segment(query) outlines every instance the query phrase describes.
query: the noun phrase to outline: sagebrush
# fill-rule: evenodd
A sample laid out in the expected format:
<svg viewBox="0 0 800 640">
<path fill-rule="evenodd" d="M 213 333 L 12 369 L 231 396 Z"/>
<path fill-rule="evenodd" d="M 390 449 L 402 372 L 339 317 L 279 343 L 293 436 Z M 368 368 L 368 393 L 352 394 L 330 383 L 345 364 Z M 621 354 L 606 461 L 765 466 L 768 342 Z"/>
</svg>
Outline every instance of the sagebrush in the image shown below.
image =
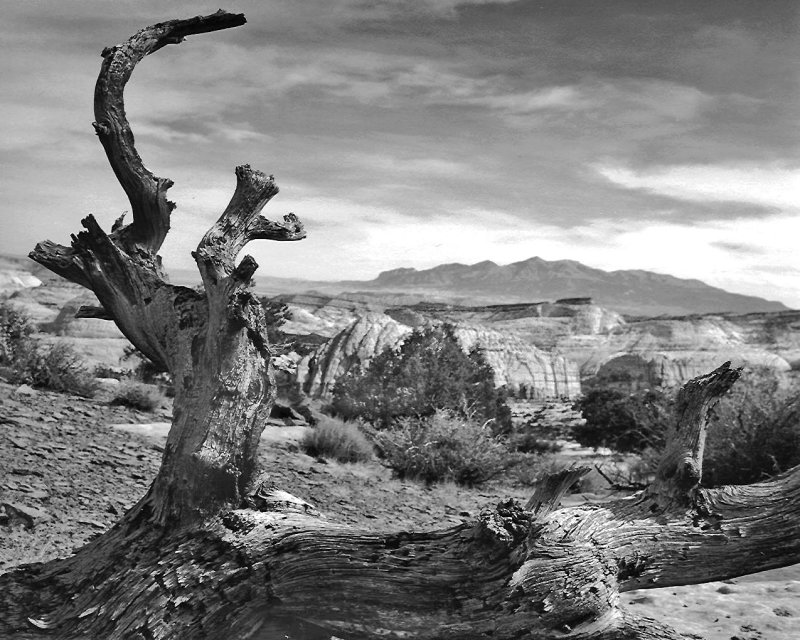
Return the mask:
<svg viewBox="0 0 800 640">
<path fill-rule="evenodd" d="M 502 472 L 509 464 L 509 452 L 506 442 L 496 436 L 487 424 L 474 421 L 453 412 L 439 410 L 429 417 L 400 419 L 388 429 L 377 432 L 376 441 L 386 464 L 402 478 L 415 479 L 430 483 L 452 480 L 457 483 L 472 486 L 486 481 Z"/>
<path fill-rule="evenodd" d="M 126 380 L 121 382 L 114 394 L 112 404 L 127 406 L 144 411 L 151 412 L 159 408 L 164 400 L 164 396 L 158 388 L 152 385 L 132 380 Z"/>
<path fill-rule="evenodd" d="M 788 374 L 764 367 L 746 367 L 734 393 L 724 396 L 710 412 L 708 435 L 705 446 L 702 483 L 706 486 L 719 486 L 725 484 L 745 484 L 771 477 L 800 463 L 800 382 Z M 598 388 L 591 391 L 576 404 L 586 421 L 572 430 L 573 439 L 586 446 L 606 446 L 616 451 L 643 454 L 651 461 L 657 460 L 666 440 L 669 430 L 678 420 L 675 409 L 676 391 L 667 389 L 646 390 L 628 394 L 615 389 Z M 639 474 L 646 478 L 649 470 L 642 469 Z"/>
<path fill-rule="evenodd" d="M 35 325 L 29 316 L 6 301 L 0 303 L 0 365 L 5 367 L 7 376 L 13 384 L 25 384 L 91 398 L 97 391 L 97 382 L 80 354 L 71 346 L 63 343 L 45 344 L 33 337 Z"/>
<path fill-rule="evenodd" d="M 0 365 L 9 366 L 17 359 L 18 352 L 31 340 L 30 336 L 35 331 L 35 326 L 30 317 L 7 301 L 1 301 L 0 306 Z"/>
<path fill-rule="evenodd" d="M 301 447 L 308 455 L 336 460 L 343 463 L 364 462 L 374 458 L 374 449 L 372 443 L 356 424 L 342 421 L 327 417 L 322 417 L 317 423 L 304 437 L 301 443 Z"/>
</svg>

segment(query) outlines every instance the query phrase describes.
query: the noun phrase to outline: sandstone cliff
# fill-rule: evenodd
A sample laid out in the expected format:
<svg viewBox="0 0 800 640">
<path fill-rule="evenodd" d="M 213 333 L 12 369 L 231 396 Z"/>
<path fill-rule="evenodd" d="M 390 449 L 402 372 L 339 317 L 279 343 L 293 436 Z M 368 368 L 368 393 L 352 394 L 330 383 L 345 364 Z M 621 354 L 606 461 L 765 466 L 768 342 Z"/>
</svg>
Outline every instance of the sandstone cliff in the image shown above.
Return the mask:
<svg viewBox="0 0 800 640">
<path fill-rule="evenodd" d="M 648 319 L 621 324 L 607 332 L 590 335 L 576 334 L 559 338 L 557 349 L 579 365 L 583 380 L 595 377 L 600 381 L 624 383 L 627 379 L 631 388 L 659 385 L 674 386 L 714 369 L 727 360 L 736 365 L 764 366 L 787 372 L 798 362 L 798 342 L 800 338 L 800 312 L 781 312 L 776 314 L 751 314 L 736 316 L 701 316 Z"/>
<path fill-rule="evenodd" d="M 372 312 L 381 313 L 385 307 L 377 302 L 367 302 L 341 296 L 337 297 L 313 293 L 276 296 L 273 300 L 286 304 L 291 312 L 291 317 L 281 328 L 284 332 L 298 336 L 315 335 L 327 338 L 331 338 L 350 325 L 360 316 Z"/>
<path fill-rule="evenodd" d="M 297 367 L 297 376 L 305 393 L 314 398 L 329 398 L 336 380 L 349 371 L 358 366 L 366 367 L 371 359 L 388 347 L 394 347 L 406 335 L 411 331 L 410 327 L 401 324 L 381 313 L 371 312 L 360 317 L 311 354 L 300 361 Z"/>
<path fill-rule="evenodd" d="M 546 353 L 513 333 L 496 331 L 483 326 L 462 324 L 456 327 L 456 335 L 463 348 L 467 350 L 477 345 L 481 347 L 494 371 L 496 385 L 507 386 L 515 391 L 522 389 L 530 397 L 575 397 L 581 392 L 578 368 L 563 357 Z M 413 329 L 385 314 L 371 312 L 359 318 L 312 354 L 299 362 L 297 374 L 305 392 L 311 397 L 328 398 L 337 379 L 356 366 L 367 366 L 371 359 L 386 348 L 396 346 Z"/>
<path fill-rule="evenodd" d="M 516 334 L 508 331 L 500 331 L 481 326 L 456 325 L 455 333 L 465 351 L 477 345 L 483 350 L 487 360 L 494 370 L 496 386 L 505 386 L 515 394 L 521 393 L 527 397 L 534 398 L 560 397 L 573 398 L 579 395 L 581 391 L 579 371 L 577 366 L 562 356 L 545 352 Z"/>
</svg>

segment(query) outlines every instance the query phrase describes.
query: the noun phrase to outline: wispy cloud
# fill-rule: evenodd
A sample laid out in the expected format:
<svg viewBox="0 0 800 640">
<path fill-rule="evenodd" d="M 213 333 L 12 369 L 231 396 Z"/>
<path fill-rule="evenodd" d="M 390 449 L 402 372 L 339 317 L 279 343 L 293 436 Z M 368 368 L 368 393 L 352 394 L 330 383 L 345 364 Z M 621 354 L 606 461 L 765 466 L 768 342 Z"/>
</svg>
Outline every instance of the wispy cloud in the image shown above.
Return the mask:
<svg viewBox="0 0 800 640">
<path fill-rule="evenodd" d="M 691 165 L 658 167 L 638 171 L 622 166 L 610 164 L 598 164 L 593 167 L 603 177 L 622 188 L 647 192 L 681 200 L 703 202 L 739 202 L 781 209 L 800 209 L 800 168 L 785 166 L 766 167 L 742 165 Z"/>
<path fill-rule="evenodd" d="M 141 62 L 126 90 L 126 108 L 143 160 L 152 171 L 176 181 L 170 196 L 178 203 L 164 258 L 183 261 L 233 193 L 233 166 L 244 161 L 278 176 L 282 191 L 265 213 L 273 218 L 293 209 L 308 223 L 309 239 L 298 244 L 253 246 L 265 272 L 316 278 L 367 278 L 398 265 L 425 267 L 447 260 L 508 262 L 538 255 L 549 259 L 574 258 L 602 268 L 650 268 L 779 298 L 799 290 L 793 220 L 799 217 L 796 115 L 797 77 L 791 68 L 800 47 L 788 16 L 797 14 L 791 1 L 728 3 L 720 0 L 680 5 L 611 0 L 574 10 L 572 3 L 475 0 L 274 0 L 268 3 L 242 2 L 249 23 L 240 29 L 193 37 L 184 46 L 167 48 Z M 128 206 L 92 131 L 92 93 L 102 46 L 120 42 L 145 24 L 202 12 L 192 0 L 117 2 L 112 16 L 102 0 L 83 0 L 79 3 L 8 3 L 0 28 L 4 49 L 0 64 L 4 91 L 0 99 L 0 189 L 4 194 L 1 247 L 22 252 L 47 235 L 65 242 L 84 213 L 96 212 L 106 225 Z"/>
</svg>

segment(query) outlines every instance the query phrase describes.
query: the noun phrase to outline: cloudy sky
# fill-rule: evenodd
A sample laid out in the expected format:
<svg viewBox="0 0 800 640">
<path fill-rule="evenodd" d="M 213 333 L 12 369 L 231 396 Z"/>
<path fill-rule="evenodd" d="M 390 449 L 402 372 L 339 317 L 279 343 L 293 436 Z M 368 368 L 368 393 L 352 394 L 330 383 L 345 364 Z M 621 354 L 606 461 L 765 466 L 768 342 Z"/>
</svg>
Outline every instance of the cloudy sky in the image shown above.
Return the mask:
<svg viewBox="0 0 800 640">
<path fill-rule="evenodd" d="M 233 166 L 246 162 L 276 176 L 282 191 L 263 212 L 274 219 L 292 210 L 305 222 L 310 237 L 299 243 L 252 243 L 248 248 L 265 274 L 320 279 L 373 278 L 383 269 L 490 260 L 503 264 L 539 255 L 546 259 L 574 259 L 604 270 L 638 268 L 700 279 L 733 291 L 759 295 L 800 307 L 800 117 L 800 4 L 795 0 L 590 0 L 502 1 L 478 0 L 232 0 L 224 8 L 245 13 L 249 24 L 229 31 L 195 36 L 179 46 L 169 46 L 139 64 L 126 93 L 128 114 L 143 160 L 154 173 L 176 181 L 169 196 L 179 204 L 162 254 L 168 266 L 190 268 L 189 252 L 229 200 L 234 185 Z M 0 1 L 0 195 L 0 251 L 23 254 L 44 237 L 65 243 L 89 211 L 107 225 L 129 206 L 91 129 L 93 88 L 103 47 L 117 43 L 149 23 L 216 11 L 217 3 L 143 0 Z"/>
</svg>

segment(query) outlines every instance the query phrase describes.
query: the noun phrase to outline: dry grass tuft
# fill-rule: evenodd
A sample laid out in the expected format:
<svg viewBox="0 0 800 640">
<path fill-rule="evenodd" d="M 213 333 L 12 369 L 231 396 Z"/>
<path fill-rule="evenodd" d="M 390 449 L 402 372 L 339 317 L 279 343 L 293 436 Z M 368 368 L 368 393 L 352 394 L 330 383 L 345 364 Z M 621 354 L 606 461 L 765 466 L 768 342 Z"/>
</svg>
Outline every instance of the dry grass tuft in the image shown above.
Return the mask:
<svg viewBox="0 0 800 640">
<path fill-rule="evenodd" d="M 301 448 L 309 455 L 317 457 L 328 458 L 347 463 L 365 462 L 374 458 L 374 449 L 372 443 L 361 431 L 355 423 L 338 420 L 326 417 L 320 420 L 316 426 L 301 440 Z"/>
</svg>

